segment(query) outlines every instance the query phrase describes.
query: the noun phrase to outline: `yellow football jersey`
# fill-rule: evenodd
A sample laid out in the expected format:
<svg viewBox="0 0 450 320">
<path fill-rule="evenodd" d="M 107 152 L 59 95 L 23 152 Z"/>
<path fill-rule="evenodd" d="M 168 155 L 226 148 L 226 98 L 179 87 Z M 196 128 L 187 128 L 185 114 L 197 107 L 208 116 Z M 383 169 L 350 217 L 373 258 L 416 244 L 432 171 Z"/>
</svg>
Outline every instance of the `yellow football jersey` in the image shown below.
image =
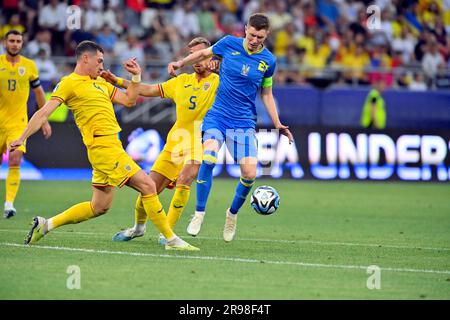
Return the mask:
<svg viewBox="0 0 450 320">
<path fill-rule="evenodd" d="M 176 121 L 168 135 L 165 149 L 169 151 L 178 151 L 195 148 L 193 147 L 199 143 L 201 148 L 201 135 L 200 126 L 206 113 L 213 104 L 219 83 L 219 76 L 213 72 L 207 77 L 198 82 L 195 72 L 190 74 L 181 74 L 159 85 L 161 97 L 172 99 L 176 105 Z M 188 133 L 190 139 L 186 139 L 186 133 Z"/>
<path fill-rule="evenodd" d="M 25 127 L 28 121 L 27 112 L 27 105 L 30 89 L 30 82 L 34 87 L 34 84 L 38 83 L 38 72 L 35 63 L 31 60 L 24 57 L 20 56 L 19 62 L 13 65 L 6 59 L 6 55 L 0 55 L 0 128 Z"/>
<path fill-rule="evenodd" d="M 62 78 L 60 82 L 55 88 L 51 96 L 52 99 L 57 99 L 67 105 L 73 113 L 75 121 L 81 132 L 84 143 L 88 146 L 91 144 L 94 136 L 101 136 L 115 134 L 122 131 L 117 121 L 113 107 L 112 101 L 117 90 L 118 89 L 102 78 L 92 79 L 88 76 L 84 76 L 73 73 L 69 75 Z"/>
</svg>

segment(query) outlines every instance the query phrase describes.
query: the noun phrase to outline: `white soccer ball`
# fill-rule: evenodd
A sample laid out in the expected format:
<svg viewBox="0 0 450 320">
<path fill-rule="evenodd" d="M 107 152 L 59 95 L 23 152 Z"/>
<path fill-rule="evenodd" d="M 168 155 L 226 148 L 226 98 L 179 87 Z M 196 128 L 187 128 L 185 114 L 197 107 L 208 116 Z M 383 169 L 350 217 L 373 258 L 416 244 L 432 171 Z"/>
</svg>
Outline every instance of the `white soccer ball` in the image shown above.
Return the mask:
<svg viewBox="0 0 450 320">
<path fill-rule="evenodd" d="M 269 186 L 258 186 L 253 192 L 251 198 L 251 205 L 258 214 L 265 215 L 269 215 L 274 213 L 278 209 L 280 201 L 280 197 L 277 191 L 273 187 Z"/>
</svg>

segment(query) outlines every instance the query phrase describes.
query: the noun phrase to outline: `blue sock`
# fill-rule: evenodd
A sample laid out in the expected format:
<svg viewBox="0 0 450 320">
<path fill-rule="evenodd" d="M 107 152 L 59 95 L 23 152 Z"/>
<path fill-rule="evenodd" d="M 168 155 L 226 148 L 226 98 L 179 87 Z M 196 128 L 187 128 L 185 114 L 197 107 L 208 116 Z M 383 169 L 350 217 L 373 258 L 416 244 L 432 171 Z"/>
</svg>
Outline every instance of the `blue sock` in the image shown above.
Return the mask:
<svg viewBox="0 0 450 320">
<path fill-rule="evenodd" d="M 216 157 L 216 153 L 212 151 L 205 151 L 204 158 L 200 167 L 197 179 L 197 188 L 196 192 L 197 194 L 197 198 L 196 211 L 205 211 L 206 205 L 210 191 L 212 186 L 213 170 L 217 159 Z"/>
<path fill-rule="evenodd" d="M 233 214 L 237 214 L 239 210 L 245 201 L 247 196 L 249 193 L 255 181 L 256 180 L 253 180 L 245 179 L 241 177 L 236 189 L 235 195 L 231 206 L 229 211 Z"/>
</svg>

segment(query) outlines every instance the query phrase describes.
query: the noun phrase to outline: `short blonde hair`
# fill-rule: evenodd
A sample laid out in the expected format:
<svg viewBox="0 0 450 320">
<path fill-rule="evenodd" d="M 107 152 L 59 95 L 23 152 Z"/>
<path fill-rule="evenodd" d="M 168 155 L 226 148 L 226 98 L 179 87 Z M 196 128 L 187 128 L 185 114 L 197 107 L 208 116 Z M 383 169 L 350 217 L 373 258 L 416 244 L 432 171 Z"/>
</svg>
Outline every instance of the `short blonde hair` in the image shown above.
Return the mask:
<svg viewBox="0 0 450 320">
<path fill-rule="evenodd" d="M 188 47 L 191 48 L 195 46 L 200 44 L 204 44 L 206 47 L 210 47 L 211 45 L 210 41 L 203 37 L 197 37 L 195 38 L 189 42 Z"/>
</svg>

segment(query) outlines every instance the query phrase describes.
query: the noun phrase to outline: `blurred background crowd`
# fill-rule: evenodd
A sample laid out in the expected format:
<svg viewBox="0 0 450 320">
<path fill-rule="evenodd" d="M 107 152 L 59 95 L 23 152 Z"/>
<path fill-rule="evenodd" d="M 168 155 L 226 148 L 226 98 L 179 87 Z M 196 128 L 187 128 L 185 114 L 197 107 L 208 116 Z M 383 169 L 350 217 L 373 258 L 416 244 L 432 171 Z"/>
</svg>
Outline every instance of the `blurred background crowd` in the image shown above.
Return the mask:
<svg viewBox="0 0 450 320">
<path fill-rule="evenodd" d="M 145 68 L 144 80 L 152 82 L 164 81 L 167 77 L 165 67 L 168 62 L 186 54 L 186 44 L 194 37 L 202 35 L 214 42 L 227 33 L 243 37 L 245 22 L 253 12 L 264 12 L 268 14 L 271 24 L 271 33 L 266 45 L 278 58 L 275 84 L 312 84 L 323 88 L 332 83 L 352 86 L 373 84 L 383 80 L 385 87 L 406 88 L 411 90 L 450 89 L 450 0 L 374 0 L 370 1 L 340 0 L 279 0 L 275 1 L 255 0 L 12 0 L 0 0 L 2 4 L 0 18 L 0 38 L 10 29 L 22 31 L 26 36 L 25 55 L 36 60 L 42 80 L 58 81 L 59 77 L 71 71 L 74 52 L 75 45 L 84 40 L 94 40 L 104 47 L 107 66 L 120 74 L 120 61 L 134 56 Z"/>
</svg>

